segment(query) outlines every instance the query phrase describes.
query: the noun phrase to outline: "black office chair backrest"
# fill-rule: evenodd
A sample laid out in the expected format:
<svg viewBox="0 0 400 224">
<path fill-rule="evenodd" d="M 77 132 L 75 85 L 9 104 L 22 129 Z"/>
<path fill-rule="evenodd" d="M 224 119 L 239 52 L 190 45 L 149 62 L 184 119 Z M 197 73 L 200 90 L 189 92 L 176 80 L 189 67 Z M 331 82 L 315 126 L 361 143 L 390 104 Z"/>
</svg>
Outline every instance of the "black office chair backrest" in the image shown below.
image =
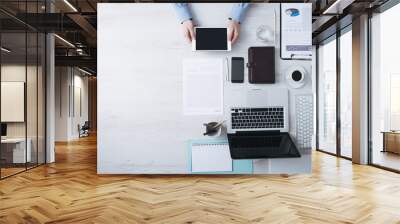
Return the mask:
<svg viewBox="0 0 400 224">
<path fill-rule="evenodd" d="M 90 127 L 89 123 L 90 125 L 89 121 L 85 121 L 84 126 L 83 124 L 82 129 L 89 129 Z"/>
</svg>

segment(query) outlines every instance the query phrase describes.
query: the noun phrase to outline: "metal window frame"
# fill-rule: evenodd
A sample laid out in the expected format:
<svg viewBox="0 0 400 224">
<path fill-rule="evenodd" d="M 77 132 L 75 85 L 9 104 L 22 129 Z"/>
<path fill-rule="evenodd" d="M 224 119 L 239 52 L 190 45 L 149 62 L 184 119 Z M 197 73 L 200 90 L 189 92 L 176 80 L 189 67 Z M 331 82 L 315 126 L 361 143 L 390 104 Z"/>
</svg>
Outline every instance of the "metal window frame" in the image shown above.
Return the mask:
<svg viewBox="0 0 400 224">
<path fill-rule="evenodd" d="M 340 83 L 341 79 L 340 48 L 340 41 L 341 36 L 348 32 L 352 31 L 352 22 L 344 27 L 338 30 L 333 34 L 322 40 L 317 44 L 316 51 L 316 101 L 316 151 L 322 152 L 331 155 L 348 160 L 352 161 L 352 158 L 342 155 L 341 151 L 341 127 L 340 106 L 341 100 L 340 93 L 341 95 Z M 319 53 L 318 48 L 319 50 L 321 44 L 325 44 L 332 41 L 336 41 L 336 62 L 335 60 L 336 66 L 336 81 L 335 86 L 336 84 L 336 152 L 334 153 L 324 150 L 319 147 L 319 111 L 320 107 L 319 102 L 319 91 L 320 87 L 319 78 Z"/>
</svg>

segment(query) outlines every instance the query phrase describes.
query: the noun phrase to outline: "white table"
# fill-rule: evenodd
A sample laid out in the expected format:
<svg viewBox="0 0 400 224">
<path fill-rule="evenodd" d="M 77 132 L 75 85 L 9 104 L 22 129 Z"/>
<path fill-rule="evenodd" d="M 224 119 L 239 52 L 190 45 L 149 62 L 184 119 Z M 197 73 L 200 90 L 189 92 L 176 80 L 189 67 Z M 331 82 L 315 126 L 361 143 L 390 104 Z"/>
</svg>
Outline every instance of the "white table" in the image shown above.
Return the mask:
<svg viewBox="0 0 400 224">
<path fill-rule="evenodd" d="M 302 65 L 308 72 L 305 86 L 297 90 L 290 89 L 290 133 L 295 136 L 295 123 L 294 98 L 295 94 L 312 92 L 311 71 L 311 62 L 283 60 L 279 59 L 279 4 L 253 4 L 248 11 L 242 27 L 240 39 L 233 47 L 232 52 L 192 52 L 190 45 L 185 42 L 181 34 L 181 28 L 171 4 L 99 4 L 98 12 L 98 174 L 184 174 L 189 172 L 186 140 L 203 138 L 204 122 L 222 120 L 224 116 L 182 116 L 182 59 L 192 57 L 244 57 L 247 63 L 247 49 L 251 46 L 266 46 L 256 38 L 256 29 L 263 24 L 275 30 L 276 64 L 276 87 L 287 87 L 283 77 L 284 70 L 293 65 Z M 302 158 L 254 160 L 254 173 L 298 173 L 311 171 L 311 152 L 303 152 Z M 196 20 L 203 26 L 219 27 L 226 26 L 227 20 L 232 4 L 191 4 Z M 231 96 L 247 88 L 268 88 L 270 85 L 252 85 L 247 82 L 247 70 L 245 84 L 232 86 L 229 82 L 225 83 L 224 96 Z"/>
<path fill-rule="evenodd" d="M 32 156 L 31 151 L 31 147 L 32 143 L 30 138 L 27 139 L 23 138 L 7 138 L 1 140 L 1 144 L 4 145 L 10 145 L 14 148 L 12 148 L 13 154 L 13 158 L 12 162 L 18 164 L 16 163 L 20 163 L 31 162 L 31 158 Z M 26 150 L 25 149 L 25 145 L 27 145 Z M 25 144 L 26 142 L 27 140 L 27 144 Z"/>
</svg>

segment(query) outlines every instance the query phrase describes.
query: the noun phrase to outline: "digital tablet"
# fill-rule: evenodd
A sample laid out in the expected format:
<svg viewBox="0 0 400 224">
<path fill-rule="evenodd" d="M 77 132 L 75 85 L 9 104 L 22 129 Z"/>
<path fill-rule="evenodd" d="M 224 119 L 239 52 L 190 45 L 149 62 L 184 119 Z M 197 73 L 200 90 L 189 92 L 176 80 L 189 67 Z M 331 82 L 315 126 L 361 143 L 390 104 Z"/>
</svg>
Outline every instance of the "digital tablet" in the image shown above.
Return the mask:
<svg viewBox="0 0 400 224">
<path fill-rule="evenodd" d="M 231 41 L 228 41 L 228 33 L 227 28 L 221 28 L 199 27 L 195 27 L 195 40 L 192 41 L 192 50 L 195 51 L 231 51 Z"/>
</svg>

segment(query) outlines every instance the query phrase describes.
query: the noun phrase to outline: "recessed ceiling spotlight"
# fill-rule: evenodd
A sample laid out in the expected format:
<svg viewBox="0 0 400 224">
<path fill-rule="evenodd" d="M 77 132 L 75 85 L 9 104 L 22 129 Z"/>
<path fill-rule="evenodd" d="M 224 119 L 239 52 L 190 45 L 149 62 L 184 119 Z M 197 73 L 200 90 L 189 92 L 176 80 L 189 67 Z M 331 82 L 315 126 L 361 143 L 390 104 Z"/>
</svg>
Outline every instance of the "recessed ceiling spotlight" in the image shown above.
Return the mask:
<svg viewBox="0 0 400 224">
<path fill-rule="evenodd" d="M 67 0 L 63 0 L 65 4 L 67 4 L 74 12 L 78 12 L 78 10 Z"/>
<path fill-rule="evenodd" d="M 326 15 L 327 14 L 342 14 L 344 9 L 346 8 L 354 2 L 356 0 L 337 0 L 333 2 L 328 8 L 324 10 L 322 14 Z"/>
<path fill-rule="evenodd" d="M 1 51 L 8 53 L 12 52 L 11 51 L 11 50 L 4 47 L 1 47 L 1 49 L 0 47 Z"/>
<path fill-rule="evenodd" d="M 56 34 L 53 35 L 63 42 L 73 48 L 75 48 L 75 44 L 74 46 L 73 44 L 62 37 Z"/>
<path fill-rule="evenodd" d="M 85 70 L 78 67 L 78 70 L 84 73 L 85 74 L 89 75 L 90 76 L 94 75 L 93 74 Z"/>
</svg>

